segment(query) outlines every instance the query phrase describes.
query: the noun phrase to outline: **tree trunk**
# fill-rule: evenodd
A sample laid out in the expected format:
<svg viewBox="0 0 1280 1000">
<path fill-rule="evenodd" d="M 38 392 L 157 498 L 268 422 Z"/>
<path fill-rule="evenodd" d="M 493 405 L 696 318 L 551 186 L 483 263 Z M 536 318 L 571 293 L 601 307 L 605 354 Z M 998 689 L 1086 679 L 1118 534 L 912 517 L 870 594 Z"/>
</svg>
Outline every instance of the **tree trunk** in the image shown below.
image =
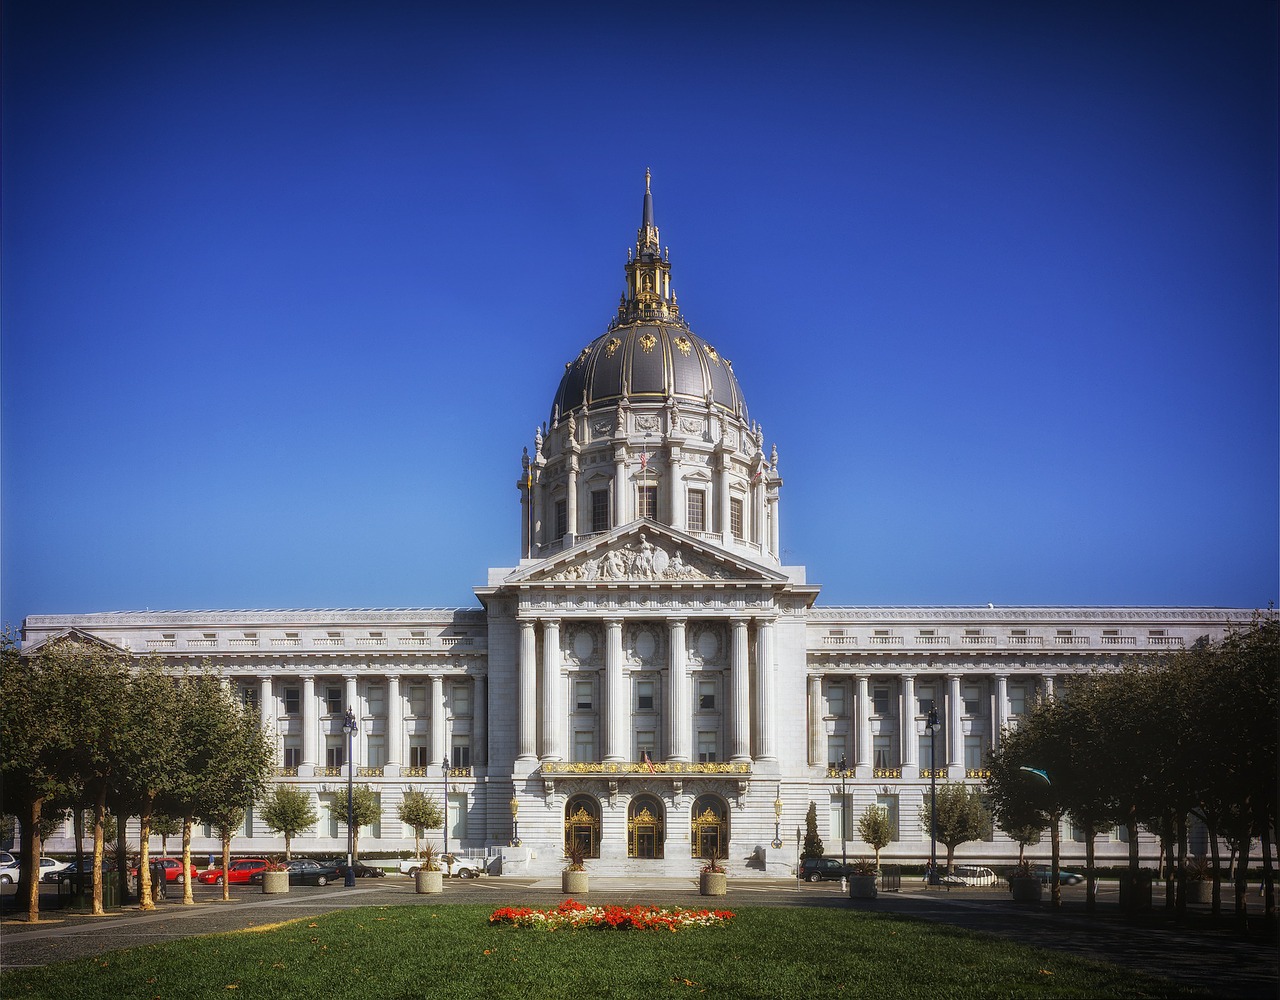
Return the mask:
<svg viewBox="0 0 1280 1000">
<path fill-rule="evenodd" d="M 1095 863 L 1096 859 L 1095 838 L 1095 832 L 1091 823 L 1086 825 L 1086 912 L 1093 913 L 1096 909 L 1096 882 Z"/>
<path fill-rule="evenodd" d="M 1262 825 L 1261 847 L 1263 862 L 1262 887 L 1264 899 L 1264 913 L 1267 921 L 1274 921 L 1275 914 L 1274 884 L 1272 862 L 1272 817 L 1268 816 Z"/>
<path fill-rule="evenodd" d="M 1060 849 L 1060 816 L 1055 810 L 1051 822 L 1051 906 L 1055 909 L 1061 909 Z"/>
<path fill-rule="evenodd" d="M 1174 834 L 1174 822 L 1172 813 L 1167 811 L 1162 818 L 1160 836 L 1163 861 L 1162 873 L 1165 883 L 1165 913 L 1172 913 L 1175 908 L 1175 886 L 1173 874 Z"/>
<path fill-rule="evenodd" d="M 149 846 L 152 806 L 152 800 L 148 797 L 143 800 L 140 815 L 139 876 L 138 875 L 139 897 L 139 909 L 144 911 L 153 910 L 155 907 L 152 895 L 153 890 L 149 862 L 150 857 Z"/>
<path fill-rule="evenodd" d="M 1129 895 L 1128 899 L 1130 912 L 1137 912 L 1138 906 L 1136 889 L 1138 882 L 1140 866 L 1140 855 L 1138 839 L 1138 833 L 1137 810 L 1136 805 L 1130 805 L 1126 822 L 1126 827 L 1128 839 L 1128 854 L 1129 876 L 1134 889 Z"/>
<path fill-rule="evenodd" d="M 1177 918 L 1180 922 L 1185 921 L 1187 910 L 1187 873 L 1186 869 L 1188 850 L 1188 822 L 1185 814 L 1181 814 L 1176 817 L 1175 823 L 1177 842 L 1177 893 L 1176 908 Z"/>
<path fill-rule="evenodd" d="M 102 877 L 105 855 L 106 783 L 102 783 L 97 790 L 94 807 L 94 838 L 92 880 L 92 895 L 91 912 L 95 915 L 104 915 Z"/>
<path fill-rule="evenodd" d="M 222 897 L 223 901 L 230 902 L 229 883 L 229 871 L 231 847 L 231 833 L 229 829 L 224 829 L 222 839 L 222 869 L 223 873 L 222 886 Z"/>
<path fill-rule="evenodd" d="M 1247 932 L 1248 922 L 1247 911 L 1248 863 L 1251 841 L 1252 818 L 1250 797 L 1246 797 L 1242 805 L 1242 814 L 1240 818 L 1240 844 L 1235 877 L 1235 915 L 1237 930 L 1241 933 Z"/>
<path fill-rule="evenodd" d="M 286 862 L 291 861 L 291 837 L 287 830 L 284 834 L 285 850 L 285 858 Z"/>
<path fill-rule="evenodd" d="M 39 860 L 41 852 L 40 822 L 44 798 L 39 796 L 31 801 L 25 820 L 21 825 L 21 862 L 19 871 L 20 889 L 25 896 L 27 907 L 27 922 L 39 922 Z"/>
<path fill-rule="evenodd" d="M 182 836 L 183 904 L 189 905 L 194 903 L 192 882 L 195 881 L 190 877 L 191 865 L 191 839 L 193 820 L 191 816 L 183 817 Z"/>
<path fill-rule="evenodd" d="M 1221 908 L 1220 847 L 1218 841 L 1218 825 L 1214 816 L 1214 822 L 1207 824 L 1209 831 L 1210 858 L 1213 869 L 1212 901 L 1211 912 L 1214 916 L 1220 915 Z"/>
</svg>

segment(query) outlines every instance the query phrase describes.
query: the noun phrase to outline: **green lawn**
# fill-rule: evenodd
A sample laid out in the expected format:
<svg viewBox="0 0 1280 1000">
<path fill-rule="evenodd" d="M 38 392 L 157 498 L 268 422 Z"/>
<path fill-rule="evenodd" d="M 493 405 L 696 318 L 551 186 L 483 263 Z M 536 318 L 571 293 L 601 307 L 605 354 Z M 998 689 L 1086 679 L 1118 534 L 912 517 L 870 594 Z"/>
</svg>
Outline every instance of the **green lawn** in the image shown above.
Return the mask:
<svg viewBox="0 0 1280 1000">
<path fill-rule="evenodd" d="M 4 998 L 36 997 L 63 1000 L 114 998 L 323 998 L 395 1000 L 413 997 L 555 1000 L 566 997 L 638 998 L 673 997 L 793 998 L 866 996 L 878 998 L 1073 997 L 1197 997 L 1172 983 L 968 933 L 958 929 L 880 914 L 834 910 L 746 908 L 724 927 L 672 932 L 576 930 L 553 933 L 488 925 L 489 908 L 471 905 L 417 906 L 355 909 L 270 927 L 144 947 L 38 969 L 7 972 L 0 981 Z"/>
</svg>

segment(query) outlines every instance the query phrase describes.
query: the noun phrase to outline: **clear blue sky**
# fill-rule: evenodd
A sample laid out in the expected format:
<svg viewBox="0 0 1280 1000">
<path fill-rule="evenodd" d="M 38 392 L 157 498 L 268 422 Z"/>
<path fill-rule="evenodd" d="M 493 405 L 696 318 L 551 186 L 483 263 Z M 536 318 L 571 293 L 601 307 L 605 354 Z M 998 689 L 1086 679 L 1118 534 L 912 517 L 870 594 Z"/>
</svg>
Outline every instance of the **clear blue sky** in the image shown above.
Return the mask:
<svg viewBox="0 0 1280 1000">
<path fill-rule="evenodd" d="M 768 7 L 684 4 L 433 5 L 416 3 L 13 2 L 5 5 L 3 91 L 3 617 L 119 609 L 468 606 L 487 569 L 517 560 L 519 458 L 548 412 L 562 369 L 613 315 L 639 217 L 646 166 L 680 301 L 693 329 L 733 360 L 751 412 L 781 456 L 785 561 L 805 565 L 825 604 L 1164 604 L 1262 606 L 1278 594 L 1276 5 L 1269 0 L 793 3 Z"/>
</svg>

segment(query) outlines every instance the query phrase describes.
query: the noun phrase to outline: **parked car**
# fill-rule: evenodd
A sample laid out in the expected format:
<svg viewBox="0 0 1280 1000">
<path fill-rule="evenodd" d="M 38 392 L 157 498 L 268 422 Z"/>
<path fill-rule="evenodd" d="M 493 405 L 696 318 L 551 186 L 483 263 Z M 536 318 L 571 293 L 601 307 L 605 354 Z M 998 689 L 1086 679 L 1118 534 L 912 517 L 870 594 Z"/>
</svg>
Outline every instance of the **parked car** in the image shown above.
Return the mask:
<svg viewBox="0 0 1280 1000">
<path fill-rule="evenodd" d="M 181 885 L 186 877 L 196 879 L 200 873 L 193 862 L 189 867 L 189 871 L 184 873 L 182 866 L 181 858 L 169 857 L 150 857 L 150 865 L 159 866 L 163 869 L 166 882 L 176 882 Z M 138 875 L 138 868 L 136 862 L 130 870 L 130 880 L 136 882 Z"/>
<path fill-rule="evenodd" d="M 839 880 L 847 876 L 848 872 L 847 866 L 837 859 L 821 857 L 817 858 L 810 857 L 802 860 L 798 872 L 798 877 L 802 880 L 815 883 L 824 880 Z"/>
<path fill-rule="evenodd" d="M 1033 875 L 1039 879 L 1041 883 L 1047 885 L 1051 883 L 1052 873 L 1051 865 L 1039 864 L 1032 866 Z M 1061 884 L 1075 885 L 1084 881 L 1084 876 L 1078 873 L 1060 870 L 1059 875 Z"/>
<path fill-rule="evenodd" d="M 42 875 L 42 881 L 75 883 L 82 880 L 86 888 L 93 885 L 93 861 L 92 856 L 87 856 L 82 863 L 70 862 L 65 868 L 47 875 Z M 113 870 L 107 861 L 107 870 Z"/>
<path fill-rule="evenodd" d="M 52 858 L 42 857 L 39 862 L 39 877 L 41 881 L 56 881 L 57 874 L 71 865 L 71 862 L 65 861 L 60 861 Z"/>
<path fill-rule="evenodd" d="M 18 864 L 18 860 L 11 852 L 0 850 L 0 868 L 14 866 Z"/>
<path fill-rule="evenodd" d="M 959 865 L 954 867 L 953 872 L 941 876 L 941 884 L 955 886 L 988 886 L 995 885 L 998 879 L 994 871 L 986 867 L 967 865 Z"/>
<path fill-rule="evenodd" d="M 239 859 L 231 862 L 227 874 L 228 882 L 232 884 L 248 883 L 252 875 L 265 869 L 269 863 L 264 859 Z M 223 881 L 223 871 L 221 867 L 215 867 L 199 873 L 197 877 L 200 883 L 221 885 Z"/>
<path fill-rule="evenodd" d="M 487 871 L 485 860 L 448 854 L 437 856 L 436 862 L 440 870 L 448 875 L 461 878 L 478 878 Z M 414 876 L 425 863 L 422 859 L 407 859 L 399 861 L 399 869 L 402 874 Z"/>
<path fill-rule="evenodd" d="M 368 878 L 385 877 L 387 873 L 385 869 L 365 864 L 357 860 L 352 865 L 355 878 Z M 345 880 L 347 865 L 345 859 L 336 859 L 329 863 L 335 867 L 339 875 Z"/>
<path fill-rule="evenodd" d="M 13 884 L 18 881 L 20 872 L 18 866 L 0 866 L 0 885 L 8 885 Z"/>
<path fill-rule="evenodd" d="M 289 885 L 311 885 L 324 886 L 341 878 L 336 865 L 309 859 L 296 859 L 286 863 Z M 265 867 L 250 874 L 248 881 L 253 884 L 263 884 Z"/>
</svg>

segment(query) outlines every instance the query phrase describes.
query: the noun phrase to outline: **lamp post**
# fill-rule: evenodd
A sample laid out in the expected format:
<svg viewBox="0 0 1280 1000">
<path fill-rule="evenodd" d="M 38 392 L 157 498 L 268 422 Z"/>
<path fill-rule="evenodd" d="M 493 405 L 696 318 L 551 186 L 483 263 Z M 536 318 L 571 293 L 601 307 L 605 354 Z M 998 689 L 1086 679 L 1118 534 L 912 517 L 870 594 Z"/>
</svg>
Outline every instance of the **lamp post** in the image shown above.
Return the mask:
<svg viewBox="0 0 1280 1000">
<path fill-rule="evenodd" d="M 443 852 L 446 857 L 449 853 L 448 844 L 449 780 L 450 762 L 447 756 L 441 762 L 443 772 L 444 786 L 443 813 Z"/>
<path fill-rule="evenodd" d="M 346 750 L 348 770 L 347 807 L 347 865 L 344 883 L 345 887 L 355 887 L 354 861 L 353 794 L 354 759 L 352 750 L 354 734 L 357 728 L 355 715 L 349 706 L 344 719 L 342 729 L 347 739 Z"/>
<path fill-rule="evenodd" d="M 778 850 L 782 848 L 783 844 L 780 835 L 780 822 L 783 810 L 783 804 L 780 797 L 780 785 L 779 785 L 773 806 L 775 815 L 775 836 L 771 845 L 773 849 Z"/>
<path fill-rule="evenodd" d="M 847 793 L 846 782 L 848 775 L 847 760 L 846 755 L 842 753 L 839 762 L 839 772 L 841 795 L 840 806 L 842 853 L 842 879 L 847 870 L 847 856 L 846 852 L 847 830 Z"/>
<path fill-rule="evenodd" d="M 516 847 L 520 846 L 520 841 L 518 835 L 518 815 L 519 803 L 517 797 L 513 794 L 509 804 L 513 827 L 511 846 Z"/>
<path fill-rule="evenodd" d="M 930 738 L 930 770 L 931 786 L 930 831 L 930 859 L 928 879 L 928 885 L 937 885 L 939 881 L 937 872 L 936 859 L 936 789 L 937 779 L 936 756 L 936 730 L 940 724 L 936 708 L 931 707 L 927 716 L 926 725 Z"/>
</svg>

